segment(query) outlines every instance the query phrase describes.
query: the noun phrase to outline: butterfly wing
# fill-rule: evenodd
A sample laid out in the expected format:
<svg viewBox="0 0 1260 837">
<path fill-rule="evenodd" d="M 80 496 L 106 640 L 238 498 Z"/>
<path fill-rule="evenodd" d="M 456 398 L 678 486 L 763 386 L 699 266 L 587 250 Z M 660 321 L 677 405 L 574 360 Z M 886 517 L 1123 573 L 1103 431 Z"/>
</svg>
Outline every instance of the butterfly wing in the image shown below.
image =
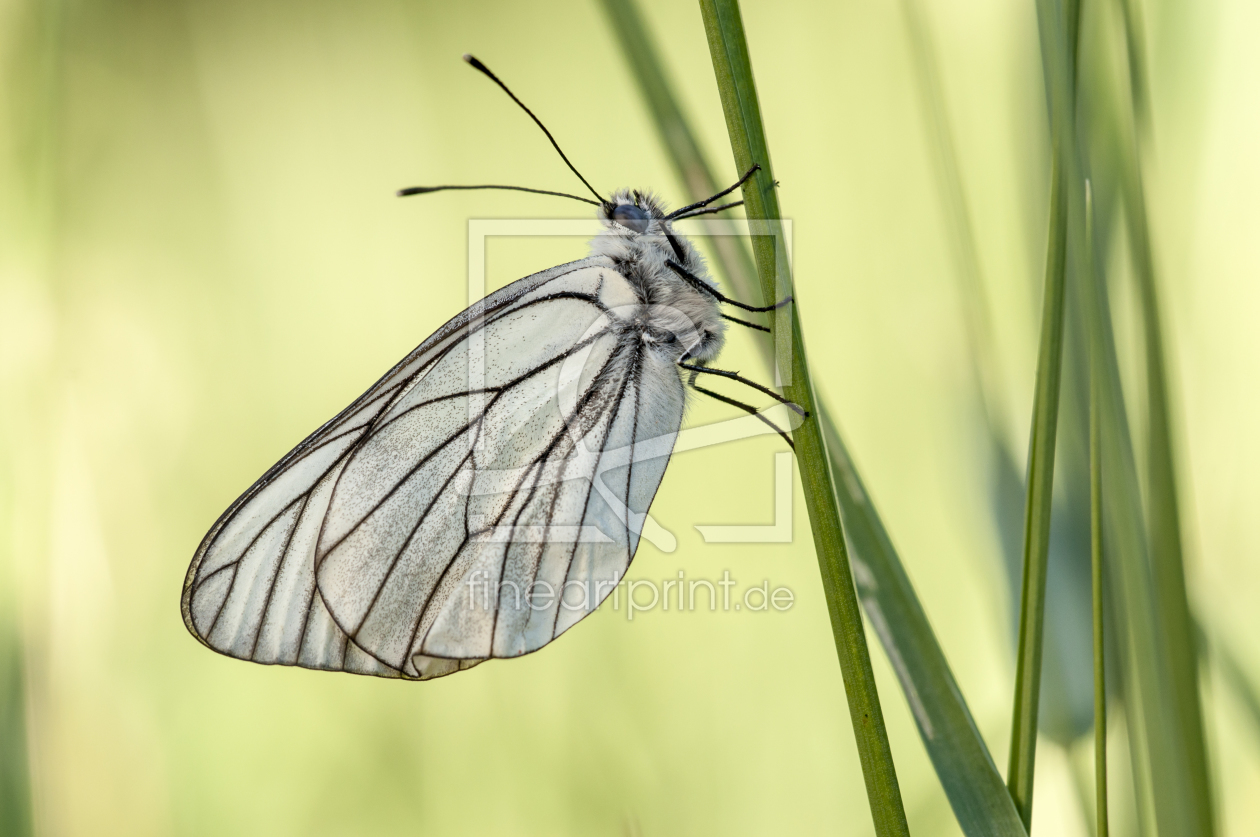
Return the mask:
<svg viewBox="0 0 1260 837">
<path fill-rule="evenodd" d="M 332 486 L 354 447 L 366 436 L 377 417 L 443 354 L 475 332 L 480 323 L 488 321 L 531 293 L 582 286 L 576 276 L 599 262 L 589 259 L 553 268 L 509 285 L 457 316 L 422 343 L 346 409 L 308 437 L 270 469 L 223 514 L 202 541 L 186 575 L 181 606 L 186 627 L 205 644 L 227 655 L 263 663 L 300 665 L 311 668 L 391 675 L 379 662 L 355 648 L 333 622 L 315 591 L 313 558 L 315 541 L 328 507 Z"/>
<path fill-rule="evenodd" d="M 183 612 L 190 631 L 215 650 L 247 660 L 380 675 L 427 678 L 467 668 L 485 658 L 513 656 L 539 648 L 595 608 L 626 571 L 682 418 L 682 386 L 673 366 L 627 337 L 618 312 L 635 301 L 628 284 L 604 259 L 592 257 L 514 283 L 448 323 L 348 408 L 293 450 L 227 511 L 203 541 L 184 583 Z"/>
</svg>

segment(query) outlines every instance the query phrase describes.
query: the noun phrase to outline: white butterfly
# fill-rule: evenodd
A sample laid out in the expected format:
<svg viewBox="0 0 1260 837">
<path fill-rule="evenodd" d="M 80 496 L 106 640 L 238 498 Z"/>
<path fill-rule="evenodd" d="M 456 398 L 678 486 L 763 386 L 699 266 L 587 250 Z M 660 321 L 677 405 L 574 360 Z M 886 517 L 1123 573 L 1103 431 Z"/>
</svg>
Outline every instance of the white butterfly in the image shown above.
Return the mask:
<svg viewBox="0 0 1260 837">
<path fill-rule="evenodd" d="M 626 573 L 682 423 L 686 374 L 692 387 L 760 416 L 754 408 L 694 385 L 701 372 L 733 377 L 783 402 L 779 395 L 730 373 L 705 367 L 723 346 L 725 326 L 718 302 L 731 302 L 715 290 L 694 247 L 671 229 L 676 219 L 701 213 L 744 180 L 711 198 L 669 214 L 649 194 L 624 190 L 596 203 L 605 230 L 591 242 L 591 256 L 517 281 L 468 308 L 427 339 L 351 405 L 289 452 L 227 510 L 204 538 L 186 575 L 181 604 L 185 625 L 202 643 L 223 654 L 255 662 L 424 680 L 466 669 L 490 658 L 514 657 L 539 649 L 598 607 Z M 473 65 L 507 88 L 473 58 Z"/>
</svg>

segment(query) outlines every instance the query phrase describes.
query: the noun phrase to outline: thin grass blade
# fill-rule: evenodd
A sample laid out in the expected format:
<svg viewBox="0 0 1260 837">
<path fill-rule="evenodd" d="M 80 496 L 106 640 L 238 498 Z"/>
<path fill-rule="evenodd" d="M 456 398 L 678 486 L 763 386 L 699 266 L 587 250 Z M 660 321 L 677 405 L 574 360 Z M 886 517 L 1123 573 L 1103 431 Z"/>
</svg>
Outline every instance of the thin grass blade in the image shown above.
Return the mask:
<svg viewBox="0 0 1260 837">
<path fill-rule="evenodd" d="M 1047 264 L 1039 356 L 1034 399 L 1025 512 L 1024 551 L 1012 734 L 1007 784 L 1026 827 L 1031 825 L 1032 797 L 1040 695 L 1046 591 L 1053 489 L 1054 463 L 1062 366 L 1064 295 L 1065 206 L 1061 178 L 1057 165 L 1052 188 L 1052 229 Z"/>
<path fill-rule="evenodd" d="M 1020 625 L 1016 651 L 1016 676 L 1007 785 L 1026 828 L 1031 828 L 1045 612 L 1045 595 L 1048 563 L 1060 387 L 1062 372 L 1064 307 L 1066 285 L 1068 212 L 1071 187 L 1078 168 L 1075 162 L 1075 47 L 1078 18 L 1074 4 L 1065 7 L 1049 2 L 1038 2 L 1038 16 L 1051 112 L 1052 154 L 1050 229 L 1044 287 L 1041 332 L 1030 439 L 1024 534 L 1024 560 L 1020 604 Z"/>
<path fill-rule="evenodd" d="M 1096 820 L 1095 833 L 1098 837 L 1108 837 L 1109 831 L 1107 780 L 1106 721 L 1107 706 L 1106 697 L 1103 590 L 1104 574 L 1103 502 L 1100 406 L 1104 372 L 1100 352 L 1089 352 L 1089 437 L 1092 633 L 1093 637 L 1094 729 L 1095 805 Z M 1085 214 L 1087 263 L 1093 264 L 1093 212 L 1092 199 L 1087 185 Z"/>
</svg>

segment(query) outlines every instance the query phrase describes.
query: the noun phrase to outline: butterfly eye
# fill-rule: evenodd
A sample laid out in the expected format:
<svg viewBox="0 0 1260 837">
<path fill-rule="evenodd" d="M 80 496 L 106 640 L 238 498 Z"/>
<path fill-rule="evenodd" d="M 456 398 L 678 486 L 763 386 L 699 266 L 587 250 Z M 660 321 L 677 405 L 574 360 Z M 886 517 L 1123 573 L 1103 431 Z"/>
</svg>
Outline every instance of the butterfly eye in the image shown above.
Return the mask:
<svg viewBox="0 0 1260 837">
<path fill-rule="evenodd" d="M 646 232 L 650 219 L 646 211 L 635 205 L 622 204 L 615 207 L 612 214 L 612 220 L 621 225 L 640 234 Z"/>
</svg>

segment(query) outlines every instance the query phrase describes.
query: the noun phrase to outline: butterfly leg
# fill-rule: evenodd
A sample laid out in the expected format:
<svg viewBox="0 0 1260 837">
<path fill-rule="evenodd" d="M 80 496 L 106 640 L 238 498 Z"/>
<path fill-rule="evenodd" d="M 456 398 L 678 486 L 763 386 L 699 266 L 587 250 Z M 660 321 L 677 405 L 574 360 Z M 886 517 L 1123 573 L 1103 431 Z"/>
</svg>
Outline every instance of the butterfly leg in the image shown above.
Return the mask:
<svg viewBox="0 0 1260 837">
<path fill-rule="evenodd" d="M 712 374 L 728 378 L 744 384 L 772 398 L 785 405 L 805 418 L 809 417 L 808 413 L 801 407 L 770 389 L 741 376 L 736 372 L 727 371 L 704 366 L 686 363 L 685 359 L 679 359 L 678 366 L 693 372 L 693 379 L 696 373 Z"/>
<path fill-rule="evenodd" d="M 786 432 L 752 406 L 712 391 L 700 386 L 695 383 L 693 374 L 690 386 L 697 391 L 729 405 L 737 407 L 752 415 L 771 428 L 786 441 L 791 448 L 795 451 L 795 444 Z"/>
<path fill-rule="evenodd" d="M 681 278 L 699 290 L 712 296 L 720 302 L 731 305 L 750 312 L 768 312 L 776 310 L 788 304 L 793 301 L 793 297 L 788 296 L 771 306 L 751 306 L 727 297 L 672 260 L 667 259 L 665 265 Z"/>
<path fill-rule="evenodd" d="M 724 319 L 746 327 L 768 333 L 770 333 L 771 329 L 767 327 L 759 325 L 737 318 L 723 314 L 719 315 Z"/>
</svg>

